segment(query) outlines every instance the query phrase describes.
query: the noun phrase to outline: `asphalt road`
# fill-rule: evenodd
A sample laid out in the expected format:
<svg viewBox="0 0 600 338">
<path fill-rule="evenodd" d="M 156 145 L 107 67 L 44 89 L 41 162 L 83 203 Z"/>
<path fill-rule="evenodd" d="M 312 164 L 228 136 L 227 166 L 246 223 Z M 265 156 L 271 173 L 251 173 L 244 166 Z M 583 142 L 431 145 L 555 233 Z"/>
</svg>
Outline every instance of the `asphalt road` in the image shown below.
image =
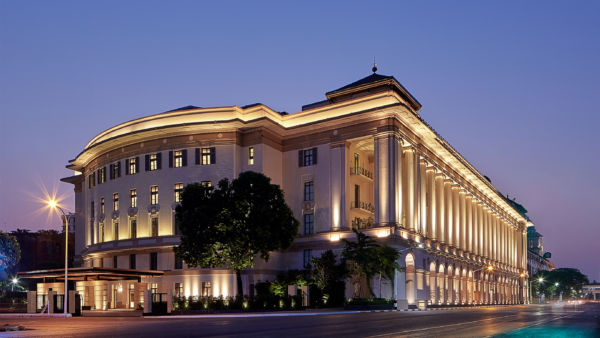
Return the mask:
<svg viewBox="0 0 600 338">
<path fill-rule="evenodd" d="M 510 337 L 528 337 L 535 336 L 556 337 L 600 337 L 600 304 L 589 304 L 580 305 L 544 305 L 493 307 L 459 310 L 418 312 L 357 313 L 277 317 L 236 318 L 223 316 L 218 318 L 172 318 L 166 319 L 147 317 L 88 317 L 66 318 L 9 318 L 0 316 L 0 324 L 22 325 L 26 326 L 27 331 L 0 333 L 7 336 L 113 337 L 166 337 L 170 336 L 187 337 L 387 337 L 400 337 L 404 336 L 417 337 L 485 337 L 489 336 Z"/>
</svg>

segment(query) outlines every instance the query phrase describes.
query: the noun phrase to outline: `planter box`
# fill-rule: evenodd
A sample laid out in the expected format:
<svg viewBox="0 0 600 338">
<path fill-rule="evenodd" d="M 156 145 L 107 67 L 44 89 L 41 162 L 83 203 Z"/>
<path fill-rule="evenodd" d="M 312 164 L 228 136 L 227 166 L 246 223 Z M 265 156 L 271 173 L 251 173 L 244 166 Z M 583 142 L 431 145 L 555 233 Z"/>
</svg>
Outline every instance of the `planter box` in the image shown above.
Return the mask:
<svg viewBox="0 0 600 338">
<path fill-rule="evenodd" d="M 345 311 L 346 310 L 354 310 L 354 311 L 358 310 L 362 311 L 369 310 L 389 310 L 394 309 L 394 305 L 392 304 L 380 304 L 378 305 L 348 305 L 344 306 Z"/>
</svg>

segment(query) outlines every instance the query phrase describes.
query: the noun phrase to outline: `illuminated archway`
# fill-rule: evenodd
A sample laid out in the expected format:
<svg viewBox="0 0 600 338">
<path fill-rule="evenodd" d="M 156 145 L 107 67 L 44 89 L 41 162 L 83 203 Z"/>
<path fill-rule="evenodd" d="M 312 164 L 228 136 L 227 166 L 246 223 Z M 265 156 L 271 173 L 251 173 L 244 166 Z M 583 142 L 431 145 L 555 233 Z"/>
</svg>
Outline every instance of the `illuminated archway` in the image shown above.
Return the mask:
<svg viewBox="0 0 600 338">
<path fill-rule="evenodd" d="M 405 258 L 406 274 L 406 295 L 409 306 L 415 304 L 416 296 L 416 272 L 414 255 L 412 253 L 408 253 Z"/>
<path fill-rule="evenodd" d="M 436 264 L 435 262 L 431 262 L 429 266 L 429 276 L 430 298 L 430 304 L 435 304 L 438 297 L 437 296 L 437 279 L 436 268 Z"/>
</svg>

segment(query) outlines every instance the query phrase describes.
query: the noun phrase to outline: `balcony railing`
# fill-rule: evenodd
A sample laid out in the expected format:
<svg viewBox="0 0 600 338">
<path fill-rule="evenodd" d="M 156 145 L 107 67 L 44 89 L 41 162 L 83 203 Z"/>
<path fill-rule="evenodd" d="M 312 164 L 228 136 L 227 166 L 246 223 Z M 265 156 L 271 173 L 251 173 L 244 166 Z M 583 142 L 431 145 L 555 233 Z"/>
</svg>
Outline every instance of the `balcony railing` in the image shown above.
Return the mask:
<svg viewBox="0 0 600 338">
<path fill-rule="evenodd" d="M 363 176 L 372 180 L 373 178 L 373 172 L 367 169 L 360 167 L 351 167 L 350 170 L 350 174 L 353 175 L 358 175 Z"/>
<path fill-rule="evenodd" d="M 369 202 L 359 201 L 351 201 L 351 209 L 359 209 L 372 213 L 374 213 L 375 209 L 373 204 Z"/>
</svg>

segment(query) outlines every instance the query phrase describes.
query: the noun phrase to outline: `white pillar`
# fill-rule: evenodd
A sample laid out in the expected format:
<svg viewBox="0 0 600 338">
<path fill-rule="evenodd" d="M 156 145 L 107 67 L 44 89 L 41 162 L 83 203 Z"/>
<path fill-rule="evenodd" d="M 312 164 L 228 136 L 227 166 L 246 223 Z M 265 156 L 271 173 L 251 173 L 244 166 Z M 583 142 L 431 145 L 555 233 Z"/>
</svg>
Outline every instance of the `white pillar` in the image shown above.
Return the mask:
<svg viewBox="0 0 600 338">
<path fill-rule="evenodd" d="M 453 221 L 452 210 L 452 182 L 449 178 L 444 181 L 444 212 L 445 218 L 444 216 L 445 221 L 444 223 L 446 244 L 453 246 L 454 244 L 453 237 L 454 239 L 454 233 L 452 221 Z"/>
<path fill-rule="evenodd" d="M 374 150 L 375 173 L 374 177 L 375 183 L 375 223 L 379 226 L 388 226 L 397 224 L 396 200 L 397 176 L 398 169 L 397 166 L 398 162 L 396 157 L 398 153 L 398 147 L 399 141 L 395 134 L 391 132 L 378 133 L 375 139 L 375 152 Z"/>
<path fill-rule="evenodd" d="M 460 210 L 459 205 L 459 185 L 455 184 L 452 187 L 452 204 L 451 210 L 452 208 L 453 224 L 454 235 L 453 242 L 455 247 L 460 248 L 460 236 L 462 235 L 460 231 L 459 214 Z"/>
<path fill-rule="evenodd" d="M 436 232 L 437 240 L 442 243 L 446 243 L 446 236 L 444 216 L 444 175 L 438 172 L 435 176 L 435 196 L 436 200 L 435 204 L 436 208 Z"/>
<path fill-rule="evenodd" d="M 346 162 L 347 154 L 346 150 L 348 146 L 347 142 L 343 141 L 343 142 L 332 143 L 330 147 L 331 167 L 330 166 L 331 198 L 331 230 L 336 231 L 347 228 L 346 219 L 346 174 L 348 170 Z"/>
<path fill-rule="evenodd" d="M 474 198 L 472 205 L 472 213 L 473 235 L 473 252 L 476 256 L 480 254 L 479 249 L 479 244 L 478 240 L 479 236 L 479 226 L 478 222 L 479 206 L 480 203 L 475 199 Z"/>
<path fill-rule="evenodd" d="M 416 225 L 416 208 L 415 189 L 416 185 L 415 172 L 415 150 L 411 147 L 405 147 L 403 150 L 403 192 L 404 227 L 414 232 Z"/>
<path fill-rule="evenodd" d="M 419 191 L 418 198 L 419 196 L 419 232 L 425 236 L 430 236 L 430 233 L 428 231 L 427 226 L 430 222 L 430 218 L 428 218 L 427 201 L 427 162 L 424 160 L 420 160 L 419 163 L 418 187 Z"/>
<path fill-rule="evenodd" d="M 431 239 L 436 240 L 438 235 L 437 233 L 436 220 L 436 209 L 435 186 L 435 171 L 434 167 L 428 167 L 426 171 L 427 180 L 426 191 L 427 214 L 426 216 L 427 232 L 427 237 Z"/>
<path fill-rule="evenodd" d="M 465 190 L 461 188 L 459 192 L 459 216 L 460 232 L 461 236 L 460 241 L 460 248 L 465 251 L 467 250 L 467 229 L 466 222 L 465 199 Z"/>
<path fill-rule="evenodd" d="M 466 250 L 473 254 L 473 237 L 472 214 L 472 196 L 467 193 L 465 197 L 465 216 L 467 233 L 466 244 Z"/>
</svg>

